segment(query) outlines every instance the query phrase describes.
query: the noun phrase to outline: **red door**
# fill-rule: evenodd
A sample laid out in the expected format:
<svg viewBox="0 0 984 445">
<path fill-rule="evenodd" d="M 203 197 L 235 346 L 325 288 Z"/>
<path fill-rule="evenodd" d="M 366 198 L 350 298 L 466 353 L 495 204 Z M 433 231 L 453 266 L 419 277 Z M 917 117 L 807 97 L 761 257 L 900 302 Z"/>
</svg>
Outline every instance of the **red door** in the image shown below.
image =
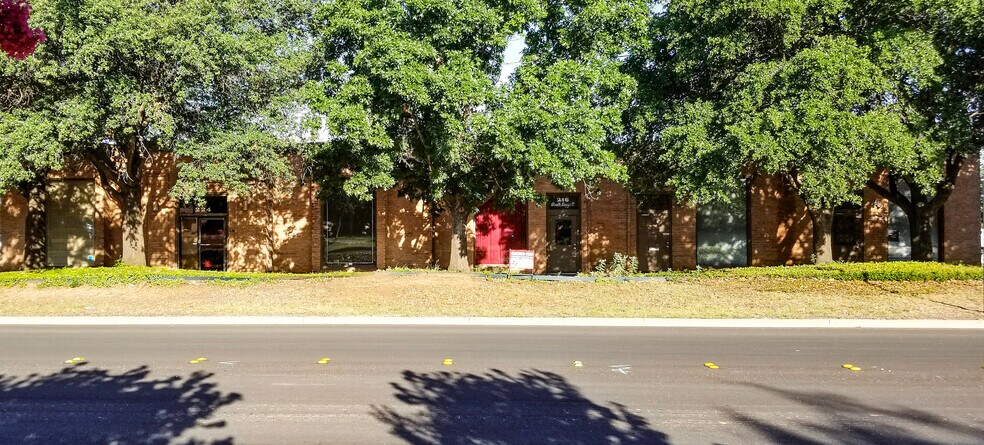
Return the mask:
<svg viewBox="0 0 984 445">
<path fill-rule="evenodd" d="M 508 263 L 508 250 L 513 249 L 526 249 L 527 241 L 527 229 L 526 206 L 518 203 L 513 211 L 495 210 L 491 204 L 487 203 L 479 209 L 479 213 L 476 217 L 476 246 L 475 253 L 477 265 L 502 265 Z"/>
</svg>

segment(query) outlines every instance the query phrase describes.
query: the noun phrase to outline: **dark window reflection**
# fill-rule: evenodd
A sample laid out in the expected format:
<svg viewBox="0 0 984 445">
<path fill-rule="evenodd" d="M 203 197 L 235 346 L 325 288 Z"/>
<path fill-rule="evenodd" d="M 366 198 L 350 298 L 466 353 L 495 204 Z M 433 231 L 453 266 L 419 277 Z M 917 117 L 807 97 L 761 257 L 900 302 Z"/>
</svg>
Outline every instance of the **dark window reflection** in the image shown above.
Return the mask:
<svg viewBox="0 0 984 445">
<path fill-rule="evenodd" d="M 572 220 L 566 219 L 559 219 L 555 221 L 555 245 L 562 246 L 569 246 L 573 245 L 573 224 Z"/>
<path fill-rule="evenodd" d="M 324 264 L 375 264 L 375 254 L 374 201 L 364 201 L 339 193 L 334 195 L 325 202 L 324 237 Z"/>
<path fill-rule="evenodd" d="M 739 267 L 748 265 L 748 237 L 747 202 L 744 195 L 735 193 L 727 202 L 716 202 L 698 207 L 697 222 L 697 262 L 702 267 Z"/>
</svg>

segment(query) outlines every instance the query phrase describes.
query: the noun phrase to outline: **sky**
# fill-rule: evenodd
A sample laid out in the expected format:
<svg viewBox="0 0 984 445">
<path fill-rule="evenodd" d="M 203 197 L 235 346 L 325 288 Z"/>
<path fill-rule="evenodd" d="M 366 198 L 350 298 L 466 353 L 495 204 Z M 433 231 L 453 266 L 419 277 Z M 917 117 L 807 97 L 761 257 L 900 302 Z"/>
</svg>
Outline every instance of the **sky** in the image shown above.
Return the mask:
<svg viewBox="0 0 984 445">
<path fill-rule="evenodd" d="M 506 48 L 504 52 L 504 59 L 502 71 L 499 78 L 498 83 L 500 85 L 504 84 L 515 71 L 518 67 L 522 57 L 522 52 L 526 47 L 523 36 L 518 33 L 510 37 Z"/>
</svg>

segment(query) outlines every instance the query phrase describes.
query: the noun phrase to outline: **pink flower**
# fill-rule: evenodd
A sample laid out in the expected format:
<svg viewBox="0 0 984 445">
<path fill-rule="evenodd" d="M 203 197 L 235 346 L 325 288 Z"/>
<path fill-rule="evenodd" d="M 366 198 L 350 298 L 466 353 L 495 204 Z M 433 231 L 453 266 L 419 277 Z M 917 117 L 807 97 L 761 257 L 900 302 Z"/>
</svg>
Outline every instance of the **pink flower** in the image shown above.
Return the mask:
<svg viewBox="0 0 984 445">
<path fill-rule="evenodd" d="M 34 52 L 38 43 L 44 42 L 46 38 L 44 33 L 39 29 L 32 29 L 28 24 L 31 7 L 25 0 L 0 0 L 0 50 L 4 51 L 9 57 L 22 60 Z"/>
</svg>

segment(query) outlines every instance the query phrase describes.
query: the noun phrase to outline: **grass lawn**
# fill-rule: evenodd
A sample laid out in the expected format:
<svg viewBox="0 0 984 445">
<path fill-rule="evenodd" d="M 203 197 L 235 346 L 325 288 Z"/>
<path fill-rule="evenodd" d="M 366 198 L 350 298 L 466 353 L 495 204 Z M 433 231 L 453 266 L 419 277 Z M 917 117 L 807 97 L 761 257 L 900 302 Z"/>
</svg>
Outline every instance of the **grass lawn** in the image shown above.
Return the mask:
<svg viewBox="0 0 984 445">
<path fill-rule="evenodd" d="M 229 277 L 250 277 L 250 281 L 186 281 L 160 278 L 171 270 L 139 268 L 144 279 L 109 279 L 114 269 L 87 271 L 104 276 L 98 280 L 77 279 L 68 285 L 52 281 L 16 281 L 0 273 L 0 307 L 0 316 L 165 316 L 169 315 L 430 316 L 728 318 L 870 318 L 893 319 L 984 319 L 981 309 L 984 286 L 979 277 L 969 276 L 963 279 L 915 281 L 866 281 L 810 276 L 800 268 L 790 278 L 750 272 L 686 274 L 668 282 L 545 282 L 493 279 L 472 274 L 375 272 L 358 274 L 264 275 L 233 274 Z M 56 275 L 83 273 L 74 271 L 56 271 Z M 950 271 L 960 275 L 973 268 Z"/>
</svg>

